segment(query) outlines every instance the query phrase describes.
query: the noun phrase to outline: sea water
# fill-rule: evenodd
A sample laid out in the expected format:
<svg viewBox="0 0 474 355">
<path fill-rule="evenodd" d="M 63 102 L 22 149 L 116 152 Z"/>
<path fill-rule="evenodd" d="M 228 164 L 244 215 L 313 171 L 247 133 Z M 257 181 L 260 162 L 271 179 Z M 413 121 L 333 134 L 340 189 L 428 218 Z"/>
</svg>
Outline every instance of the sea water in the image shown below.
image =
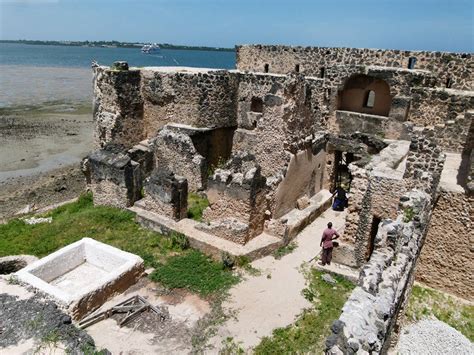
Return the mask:
<svg viewBox="0 0 474 355">
<path fill-rule="evenodd" d="M 6 43 L 0 43 L 0 107 L 10 107 L 20 105 L 37 105 L 43 102 L 62 101 L 90 101 L 92 96 L 92 77 L 91 62 L 95 61 L 102 65 L 110 65 L 115 61 L 127 61 L 130 66 L 142 67 L 147 66 L 184 66 L 210 68 L 233 69 L 235 65 L 235 52 L 190 50 L 179 50 L 163 49 L 157 54 L 143 54 L 139 48 L 115 48 L 33 45 Z"/>
</svg>

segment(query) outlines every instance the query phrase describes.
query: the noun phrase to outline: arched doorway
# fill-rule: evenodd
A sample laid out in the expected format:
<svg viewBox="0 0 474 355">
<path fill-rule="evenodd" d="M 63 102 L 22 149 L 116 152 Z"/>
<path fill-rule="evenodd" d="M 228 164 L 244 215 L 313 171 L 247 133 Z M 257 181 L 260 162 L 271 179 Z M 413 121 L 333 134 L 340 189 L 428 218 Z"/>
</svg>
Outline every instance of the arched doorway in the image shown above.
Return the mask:
<svg viewBox="0 0 474 355">
<path fill-rule="evenodd" d="M 340 110 L 370 114 L 382 116 L 388 116 L 390 111 L 392 98 L 390 94 L 390 90 L 389 86 L 384 80 L 372 77 L 362 74 L 357 74 L 350 77 L 346 82 L 342 91 L 339 92 L 338 99 L 338 110 Z"/>
</svg>

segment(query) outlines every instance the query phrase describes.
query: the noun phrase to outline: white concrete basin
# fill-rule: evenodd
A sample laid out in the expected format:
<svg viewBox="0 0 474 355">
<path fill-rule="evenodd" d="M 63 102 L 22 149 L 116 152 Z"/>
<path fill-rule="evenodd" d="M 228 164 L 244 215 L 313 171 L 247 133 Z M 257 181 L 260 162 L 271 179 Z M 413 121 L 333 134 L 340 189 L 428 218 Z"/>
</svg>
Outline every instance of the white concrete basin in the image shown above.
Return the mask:
<svg viewBox="0 0 474 355">
<path fill-rule="evenodd" d="M 18 279 L 38 289 L 51 296 L 62 305 L 68 308 L 73 318 L 78 319 L 100 306 L 112 295 L 125 290 L 137 281 L 144 271 L 143 260 L 135 255 L 89 238 L 83 238 L 27 266 L 16 273 Z"/>
</svg>

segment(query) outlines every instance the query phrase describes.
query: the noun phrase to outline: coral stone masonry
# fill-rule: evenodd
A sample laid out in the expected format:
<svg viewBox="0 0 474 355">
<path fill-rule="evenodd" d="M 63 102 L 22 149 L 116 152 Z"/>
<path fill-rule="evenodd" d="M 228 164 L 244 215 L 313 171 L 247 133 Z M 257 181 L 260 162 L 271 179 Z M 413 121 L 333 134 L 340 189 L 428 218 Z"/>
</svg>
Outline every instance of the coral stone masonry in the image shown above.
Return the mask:
<svg viewBox="0 0 474 355">
<path fill-rule="evenodd" d="M 332 194 L 341 186 L 350 194 L 344 233 L 333 256 L 336 261 L 362 270 L 359 292 L 350 300 L 328 347 L 336 351 L 383 351 L 398 328 L 398 318 L 416 276 L 428 284 L 469 299 L 474 297 L 472 286 L 468 286 L 474 271 L 474 258 L 467 242 L 472 223 L 471 203 L 474 190 L 474 121 L 474 59 L 471 53 L 452 53 L 394 50 L 245 45 L 236 47 L 237 58 L 236 71 L 184 67 L 112 68 L 101 66 L 94 68 L 94 109 L 96 150 L 85 160 L 86 173 L 96 203 L 131 208 L 141 224 L 164 233 L 180 232 L 189 236 L 192 245 L 216 257 L 221 253 L 258 258 L 287 243 L 332 204 Z M 362 339 L 350 329 L 357 323 L 351 314 L 359 305 L 373 307 L 374 297 L 381 294 L 396 305 L 396 309 L 387 309 L 386 304 L 377 304 L 384 316 L 383 324 L 368 314 L 369 329 L 384 339 Z M 208 198 L 209 204 L 199 221 L 187 219 L 187 193 L 197 193 Z M 395 277 L 400 287 L 385 289 L 389 277 Z M 378 275 L 377 282 L 366 274 Z M 385 234 L 380 228 L 394 230 Z"/>
</svg>

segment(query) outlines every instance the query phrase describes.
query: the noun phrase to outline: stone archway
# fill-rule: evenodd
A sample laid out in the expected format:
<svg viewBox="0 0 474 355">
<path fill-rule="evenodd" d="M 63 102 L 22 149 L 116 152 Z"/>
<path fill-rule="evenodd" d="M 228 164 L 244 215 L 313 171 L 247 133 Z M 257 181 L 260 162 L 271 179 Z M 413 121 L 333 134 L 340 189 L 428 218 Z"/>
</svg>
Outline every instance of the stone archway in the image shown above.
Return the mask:
<svg viewBox="0 0 474 355">
<path fill-rule="evenodd" d="M 390 111 L 392 98 L 390 94 L 390 87 L 384 80 L 361 74 L 357 74 L 350 77 L 345 83 L 343 89 L 339 92 L 338 99 L 338 110 L 356 112 L 384 116 L 388 116 Z"/>
</svg>

